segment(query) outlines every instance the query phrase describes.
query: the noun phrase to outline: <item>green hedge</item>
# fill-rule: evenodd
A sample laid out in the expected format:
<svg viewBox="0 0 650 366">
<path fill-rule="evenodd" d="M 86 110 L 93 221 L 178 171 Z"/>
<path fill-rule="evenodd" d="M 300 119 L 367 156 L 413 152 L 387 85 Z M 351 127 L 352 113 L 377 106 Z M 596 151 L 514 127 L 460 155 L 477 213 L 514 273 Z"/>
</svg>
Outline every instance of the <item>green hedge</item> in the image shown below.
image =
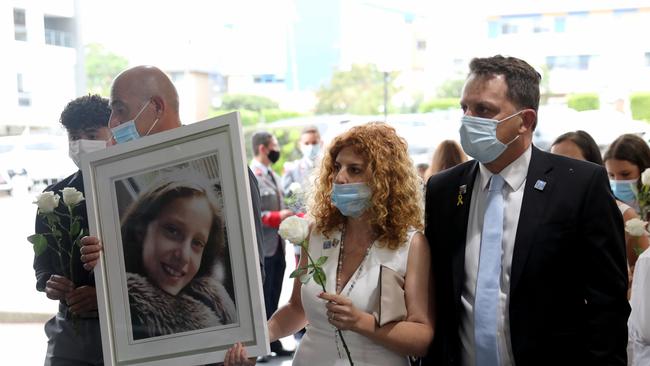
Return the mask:
<svg viewBox="0 0 650 366">
<path fill-rule="evenodd" d="M 600 109 L 600 104 L 599 95 L 595 93 L 577 93 L 575 94 L 570 94 L 567 98 L 567 103 L 568 107 L 578 111 L 595 110 Z"/>
<path fill-rule="evenodd" d="M 650 122 L 650 92 L 638 92 L 630 95 L 630 106 L 633 119 L 644 120 Z"/>
<path fill-rule="evenodd" d="M 437 98 L 422 103 L 419 108 L 419 113 L 425 113 L 430 112 L 434 110 L 440 110 L 455 109 L 459 108 L 459 98 Z"/>
</svg>

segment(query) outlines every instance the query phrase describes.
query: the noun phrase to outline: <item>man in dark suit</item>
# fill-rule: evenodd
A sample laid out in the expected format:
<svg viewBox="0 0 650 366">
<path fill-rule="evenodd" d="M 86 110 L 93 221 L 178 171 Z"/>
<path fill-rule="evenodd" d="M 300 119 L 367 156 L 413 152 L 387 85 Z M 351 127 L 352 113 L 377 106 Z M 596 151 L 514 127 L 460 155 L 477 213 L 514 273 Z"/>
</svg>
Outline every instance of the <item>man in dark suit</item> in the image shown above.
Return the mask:
<svg viewBox="0 0 650 366">
<path fill-rule="evenodd" d="M 427 184 L 425 234 L 431 246 L 437 316 L 434 341 L 430 348 L 427 364 L 452 365 L 625 365 L 629 306 L 626 299 L 627 275 L 622 220 L 610 190 L 605 169 L 596 165 L 546 153 L 532 145 L 532 137 L 537 121 L 540 75 L 525 61 L 510 57 L 496 56 L 471 60 L 469 75 L 462 92 L 461 104 L 464 114 L 459 132 L 464 151 L 475 159 L 432 176 Z"/>
<path fill-rule="evenodd" d="M 252 147 L 254 156 L 251 162 L 250 167 L 257 180 L 260 192 L 260 203 L 263 238 L 264 267 L 266 278 L 263 288 L 267 319 L 269 319 L 278 308 L 286 264 L 285 257 L 285 245 L 278 233 L 280 223 L 287 217 L 294 215 L 293 211 L 285 208 L 283 191 L 280 178 L 270 167 L 280 158 L 280 148 L 276 138 L 268 132 L 261 131 L 252 135 Z M 292 355 L 292 351 L 284 349 L 281 342 L 278 340 L 271 343 L 271 351 L 278 356 L 285 356 Z M 257 362 L 268 362 L 268 357 L 259 357 Z"/>
</svg>

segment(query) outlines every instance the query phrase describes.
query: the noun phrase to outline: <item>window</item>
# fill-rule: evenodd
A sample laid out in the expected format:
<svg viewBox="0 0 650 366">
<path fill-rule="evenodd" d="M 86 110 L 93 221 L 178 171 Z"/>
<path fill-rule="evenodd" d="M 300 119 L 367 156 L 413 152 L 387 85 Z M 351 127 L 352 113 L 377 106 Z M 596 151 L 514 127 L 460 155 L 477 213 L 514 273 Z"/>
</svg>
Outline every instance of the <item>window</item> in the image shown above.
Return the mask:
<svg viewBox="0 0 650 366">
<path fill-rule="evenodd" d="M 31 105 L 31 95 L 25 85 L 24 76 L 22 73 L 17 73 L 17 83 L 18 105 L 20 106 L 24 106 L 26 107 Z"/>
<path fill-rule="evenodd" d="M 284 82 L 284 78 L 278 77 L 276 75 L 272 74 L 262 74 L 260 75 L 254 75 L 253 79 L 255 84 L 256 83 L 260 84 L 259 83 L 263 84 L 270 83 L 282 83 Z"/>
<path fill-rule="evenodd" d="M 416 44 L 416 48 L 418 51 L 422 51 L 426 50 L 427 45 L 426 40 L 417 40 Z"/>
<path fill-rule="evenodd" d="M 13 8 L 14 16 L 14 26 L 15 40 L 20 41 L 27 41 L 27 34 L 26 23 L 25 10 L 23 9 Z"/>
<path fill-rule="evenodd" d="M 645 55 L 645 65 L 646 67 L 650 67 L 650 52 L 646 52 Z"/>
<path fill-rule="evenodd" d="M 546 57 L 546 63 L 550 71 L 551 70 L 559 69 L 570 70 L 588 70 L 590 62 L 596 58 L 596 56 L 590 55 L 569 55 L 567 56 L 550 56 Z"/>
<path fill-rule="evenodd" d="M 64 47 L 74 47 L 74 19 L 65 17 L 47 16 L 44 17 L 44 22 L 45 44 Z"/>
</svg>

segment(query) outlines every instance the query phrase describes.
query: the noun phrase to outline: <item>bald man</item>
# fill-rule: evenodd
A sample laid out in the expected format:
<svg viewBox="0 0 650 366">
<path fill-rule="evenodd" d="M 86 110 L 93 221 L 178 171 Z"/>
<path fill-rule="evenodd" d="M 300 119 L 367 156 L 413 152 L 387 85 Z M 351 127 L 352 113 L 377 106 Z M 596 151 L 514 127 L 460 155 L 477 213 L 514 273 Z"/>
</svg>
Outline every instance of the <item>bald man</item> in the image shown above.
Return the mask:
<svg viewBox="0 0 650 366">
<path fill-rule="evenodd" d="M 113 135 L 110 144 L 117 144 L 175 128 L 180 127 L 179 104 L 177 91 L 173 84 L 166 74 L 154 66 L 136 66 L 122 72 L 115 78 L 111 87 L 110 105 L 111 113 L 108 125 Z M 257 180 L 250 169 L 248 171 L 252 205 L 261 273 L 264 280 L 262 238 L 259 189 L 257 185 Z M 101 247 L 99 239 L 92 236 L 82 238 L 81 258 L 87 270 L 91 270 L 96 265 Z"/>
</svg>

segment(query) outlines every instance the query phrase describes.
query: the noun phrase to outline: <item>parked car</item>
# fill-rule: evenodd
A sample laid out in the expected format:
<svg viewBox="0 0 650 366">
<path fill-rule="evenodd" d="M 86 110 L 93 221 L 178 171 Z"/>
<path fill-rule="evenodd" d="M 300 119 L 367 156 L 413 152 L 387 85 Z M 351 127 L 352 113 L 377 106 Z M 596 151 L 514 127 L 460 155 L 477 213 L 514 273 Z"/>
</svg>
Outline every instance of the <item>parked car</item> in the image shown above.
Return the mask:
<svg viewBox="0 0 650 366">
<path fill-rule="evenodd" d="M 0 137 L 0 164 L 12 181 L 19 179 L 28 178 L 30 190 L 40 190 L 51 184 L 61 180 L 75 171 L 76 167 L 68 156 L 68 144 L 66 136 L 50 135 L 21 135 Z"/>
</svg>

